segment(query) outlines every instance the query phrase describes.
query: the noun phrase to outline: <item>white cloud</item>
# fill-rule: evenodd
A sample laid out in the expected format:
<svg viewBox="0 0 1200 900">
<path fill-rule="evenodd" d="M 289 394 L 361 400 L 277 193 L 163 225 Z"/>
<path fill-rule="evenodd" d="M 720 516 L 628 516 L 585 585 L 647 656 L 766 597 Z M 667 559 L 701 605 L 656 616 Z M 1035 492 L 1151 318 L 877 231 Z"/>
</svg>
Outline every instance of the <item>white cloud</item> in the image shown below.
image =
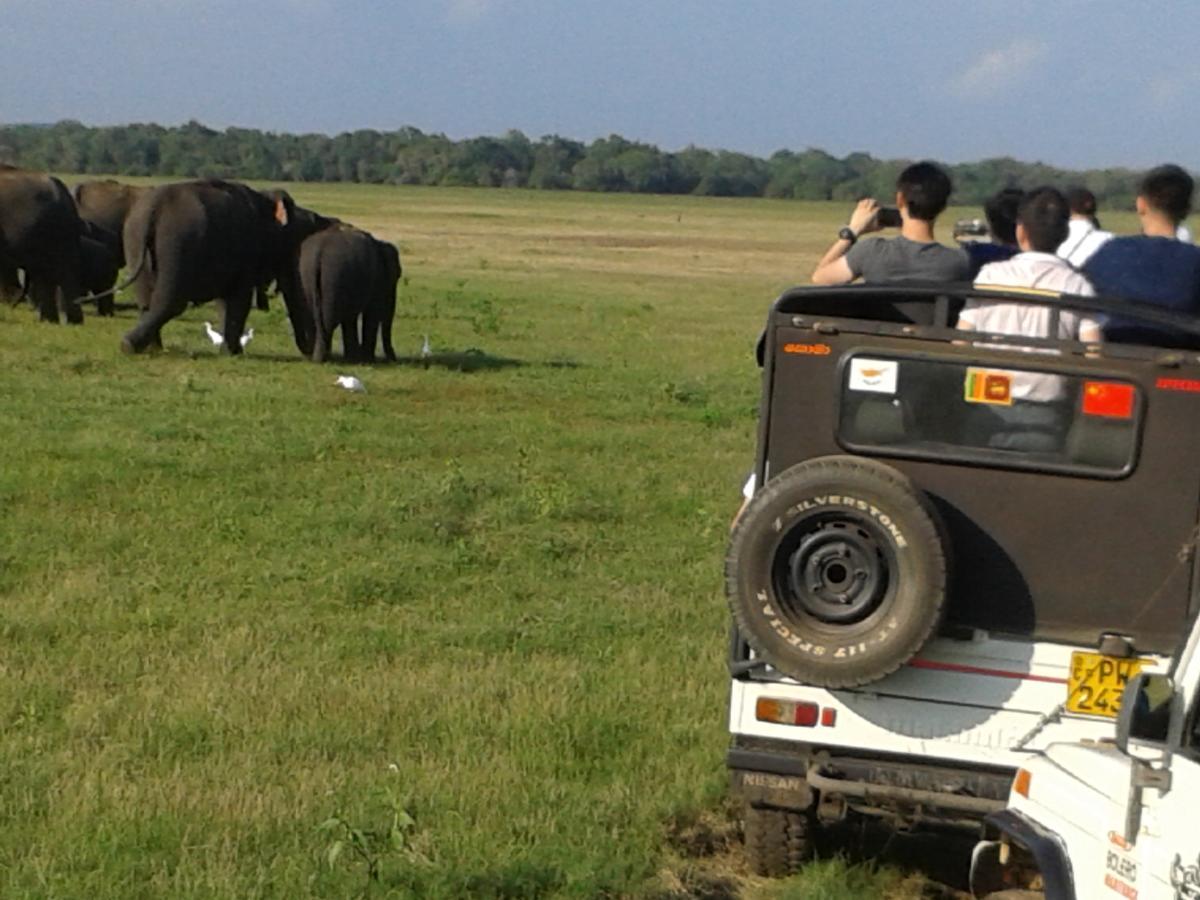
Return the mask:
<svg viewBox="0 0 1200 900">
<path fill-rule="evenodd" d="M 492 11 L 496 4 L 495 0 L 446 0 L 447 12 L 447 20 L 454 24 L 465 24 L 479 21 Z"/>
<path fill-rule="evenodd" d="M 1033 38 L 1018 38 L 1007 45 L 988 51 L 974 61 L 951 82 L 950 91 L 960 97 L 972 99 L 995 96 L 1025 81 L 1048 54 L 1048 48 L 1044 41 Z"/>
<path fill-rule="evenodd" d="M 1150 78 L 1147 84 L 1147 91 L 1150 102 L 1155 108 L 1164 109 L 1180 105 L 1181 101 L 1193 99 L 1200 85 L 1200 68 L 1194 67 L 1158 74 Z"/>
</svg>

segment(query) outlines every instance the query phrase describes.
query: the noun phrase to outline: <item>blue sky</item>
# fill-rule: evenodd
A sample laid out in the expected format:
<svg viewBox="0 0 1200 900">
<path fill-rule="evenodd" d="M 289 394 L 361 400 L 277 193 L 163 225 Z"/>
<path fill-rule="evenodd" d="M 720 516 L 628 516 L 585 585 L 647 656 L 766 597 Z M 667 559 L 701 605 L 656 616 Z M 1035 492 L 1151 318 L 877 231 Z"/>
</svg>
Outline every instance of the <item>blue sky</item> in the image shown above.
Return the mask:
<svg viewBox="0 0 1200 900">
<path fill-rule="evenodd" d="M 0 0 L 0 118 L 9 123 L 75 118 L 92 125 L 147 121 L 176 125 L 193 118 L 218 128 L 234 125 L 296 132 L 413 126 L 459 138 L 519 128 L 534 137 L 553 132 L 585 141 L 614 132 L 676 150 L 690 143 L 766 155 L 780 148 L 822 147 L 839 155 L 861 149 L 883 157 L 929 156 L 953 162 L 1005 155 L 1069 166 L 1148 165 L 1169 160 L 1200 169 L 1200 60 L 1194 46 L 1200 31 L 1200 4 L 1008 0 L 808 3 L 780 0 L 357 0 Z"/>
</svg>

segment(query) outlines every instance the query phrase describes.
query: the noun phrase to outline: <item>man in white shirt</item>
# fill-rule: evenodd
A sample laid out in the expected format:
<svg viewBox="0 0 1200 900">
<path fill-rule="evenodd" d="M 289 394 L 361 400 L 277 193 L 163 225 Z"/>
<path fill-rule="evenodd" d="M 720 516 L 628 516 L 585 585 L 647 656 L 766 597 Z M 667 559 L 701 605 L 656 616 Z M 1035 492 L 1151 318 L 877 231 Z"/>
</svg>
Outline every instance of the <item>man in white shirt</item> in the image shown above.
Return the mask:
<svg viewBox="0 0 1200 900">
<path fill-rule="evenodd" d="M 1067 200 L 1055 188 L 1045 187 L 1027 193 L 1020 204 L 1016 228 L 1017 242 L 1022 251 L 1010 259 L 988 264 L 981 269 L 974 284 L 1039 289 L 1091 297 L 1094 293 L 1088 280 L 1069 263 L 1054 252 L 1067 228 Z M 959 316 L 958 328 L 965 330 L 1046 338 L 1052 337 L 1093 342 L 1101 339 L 1099 322 L 1068 309 L 1060 309 L 1058 334 L 1050 335 L 1051 306 L 969 300 Z"/>
<path fill-rule="evenodd" d="M 1057 249 L 1057 255 L 1065 259 L 1077 268 L 1081 267 L 1096 250 L 1114 235 L 1110 232 L 1101 230 L 1096 215 L 1096 200 L 1091 191 L 1081 187 L 1070 188 L 1066 195 L 1070 208 L 1070 216 L 1067 236 Z"/>
<path fill-rule="evenodd" d="M 1054 253 L 1067 230 L 1068 202 L 1057 189 L 1044 187 L 1027 193 L 1019 206 L 1016 231 L 1021 252 L 1010 259 L 983 266 L 974 285 L 1038 289 L 1090 297 L 1094 293 L 1089 281 L 1068 262 Z M 990 411 L 1014 432 L 994 434 L 988 446 L 1010 449 L 1051 450 L 1056 446 L 1063 419 L 1058 405 L 1066 400 L 1066 383 L 1061 376 L 1027 371 L 1012 370 L 1010 392 L 1013 406 Z M 1101 321 L 1066 308 L 1059 309 L 1057 333 L 1051 333 L 1052 306 L 1044 304 L 1023 304 L 970 299 L 959 316 L 958 329 L 987 333 L 1096 342 L 1101 340 Z M 1048 352 L 1045 348 L 1017 348 L 1031 353 Z M 995 345 L 1012 350 L 1011 345 Z"/>
</svg>

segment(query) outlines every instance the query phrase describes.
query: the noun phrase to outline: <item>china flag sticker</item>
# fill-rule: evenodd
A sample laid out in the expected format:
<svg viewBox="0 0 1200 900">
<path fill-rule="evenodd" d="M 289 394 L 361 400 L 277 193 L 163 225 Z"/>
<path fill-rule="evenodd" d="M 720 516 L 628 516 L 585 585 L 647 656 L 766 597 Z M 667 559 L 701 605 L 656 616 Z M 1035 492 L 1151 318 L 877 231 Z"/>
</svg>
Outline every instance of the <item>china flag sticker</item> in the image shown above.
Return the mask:
<svg viewBox="0 0 1200 900">
<path fill-rule="evenodd" d="M 1119 419 L 1129 419 L 1133 417 L 1135 398 L 1135 389 L 1133 385 L 1115 382 L 1088 381 L 1083 384 L 1081 411 L 1085 415 Z"/>
</svg>

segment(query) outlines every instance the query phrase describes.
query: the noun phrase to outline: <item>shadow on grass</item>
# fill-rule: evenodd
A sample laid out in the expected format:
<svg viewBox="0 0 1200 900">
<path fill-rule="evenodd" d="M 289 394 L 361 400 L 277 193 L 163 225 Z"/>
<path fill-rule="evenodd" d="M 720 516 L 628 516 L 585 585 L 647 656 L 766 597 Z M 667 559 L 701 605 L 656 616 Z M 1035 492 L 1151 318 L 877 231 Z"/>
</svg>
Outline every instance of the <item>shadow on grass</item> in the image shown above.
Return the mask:
<svg viewBox="0 0 1200 900">
<path fill-rule="evenodd" d="M 581 367 L 579 363 L 565 360 L 553 360 L 534 363 L 524 360 L 493 355 L 474 348 L 459 352 L 438 352 L 425 357 L 419 356 L 401 356 L 396 359 L 395 365 L 423 368 L 438 367 L 454 371 L 466 372 L 489 371 L 513 368 L 532 367 L 556 369 L 572 369 Z"/>
<path fill-rule="evenodd" d="M 844 857 L 849 863 L 892 866 L 905 871 L 918 873 L 930 881 L 929 897 L 957 897 L 967 890 L 971 851 L 979 837 L 964 832 L 948 830 L 923 830 L 910 833 L 899 831 L 878 820 L 860 819 L 817 829 L 815 847 L 818 858 Z"/>
</svg>

